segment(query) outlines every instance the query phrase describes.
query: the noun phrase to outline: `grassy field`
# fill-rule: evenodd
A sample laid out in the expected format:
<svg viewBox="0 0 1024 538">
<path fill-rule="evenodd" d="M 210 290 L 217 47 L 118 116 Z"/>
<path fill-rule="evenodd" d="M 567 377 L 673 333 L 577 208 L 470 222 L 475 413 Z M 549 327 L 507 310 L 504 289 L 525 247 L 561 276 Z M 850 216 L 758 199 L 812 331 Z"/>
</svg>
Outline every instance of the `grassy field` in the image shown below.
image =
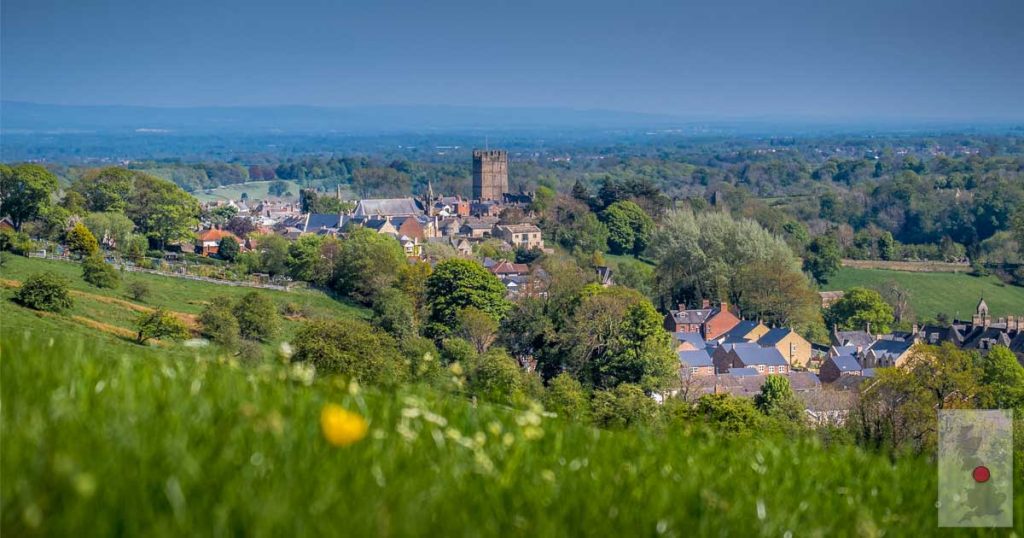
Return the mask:
<svg viewBox="0 0 1024 538">
<path fill-rule="evenodd" d="M 140 273 L 127 273 L 120 289 L 99 289 L 81 280 L 81 267 L 75 263 L 10 256 L 0 273 L 6 284 L 0 290 L 0 314 L 3 318 L 2 332 L 15 332 L 40 326 L 45 326 L 54 330 L 124 341 L 134 324 L 140 310 L 161 307 L 180 314 L 184 319 L 189 320 L 199 313 L 212 298 L 218 296 L 238 297 L 254 289 Z M 44 271 L 54 272 L 69 280 L 76 304 L 70 311 L 60 316 L 39 313 L 23 307 L 10 300 L 16 292 L 15 284 L 24 281 L 29 275 Z M 289 303 L 299 306 L 307 318 L 326 317 L 369 317 L 369 311 L 335 299 L 322 292 L 314 290 L 298 290 L 287 292 L 271 290 L 258 290 L 273 299 L 279 307 Z M 142 302 L 130 300 L 125 294 L 125 283 L 133 280 L 142 281 L 148 285 L 151 294 Z M 267 348 L 276 348 L 280 341 L 288 341 L 300 325 L 301 319 L 284 319 L 276 341 L 267 344 Z"/>
<path fill-rule="evenodd" d="M 403 536 L 729 535 L 752 536 L 935 535 L 937 477 L 933 465 L 921 458 L 891 459 L 851 447 L 825 448 L 814 438 L 727 438 L 700 431 L 600 431 L 531 410 L 514 410 L 409 387 L 392 394 L 361 389 L 340 380 L 310 378 L 306 372 L 273 363 L 249 369 L 230 361 L 138 347 L 129 354 L 92 339 L 6 330 L 0 337 L 2 470 L 0 519 L 4 536 L 225 536 L 388 535 Z M 349 447 L 332 446 L 321 433 L 320 413 L 327 402 L 336 403 L 369 421 L 368 435 Z M 1016 489 L 1016 525 L 1024 525 L 1024 487 Z M 963 530 L 961 535 L 991 535 L 984 530 Z"/>
<path fill-rule="evenodd" d="M 239 200 L 243 192 L 248 194 L 249 199 L 265 199 L 269 197 L 267 190 L 274 181 L 256 181 L 244 183 L 224 186 L 211 190 L 209 195 L 202 191 L 198 191 L 192 194 L 202 202 L 224 200 Z M 284 182 L 288 184 L 287 191 L 294 195 L 289 199 L 297 199 L 301 188 L 296 182 L 288 180 Z M 286 196 L 281 198 L 288 199 Z"/>
<path fill-rule="evenodd" d="M 919 318 L 933 318 L 940 312 L 953 316 L 968 317 L 974 312 L 980 298 L 984 297 L 993 315 L 1024 314 L 1024 288 L 1004 284 L 995 277 L 974 277 L 966 274 L 905 272 L 875 269 L 860 269 L 844 267 L 822 287 L 829 290 L 845 290 L 855 286 L 870 287 L 879 286 L 889 281 L 895 281 L 910 291 L 912 308 Z"/>
</svg>

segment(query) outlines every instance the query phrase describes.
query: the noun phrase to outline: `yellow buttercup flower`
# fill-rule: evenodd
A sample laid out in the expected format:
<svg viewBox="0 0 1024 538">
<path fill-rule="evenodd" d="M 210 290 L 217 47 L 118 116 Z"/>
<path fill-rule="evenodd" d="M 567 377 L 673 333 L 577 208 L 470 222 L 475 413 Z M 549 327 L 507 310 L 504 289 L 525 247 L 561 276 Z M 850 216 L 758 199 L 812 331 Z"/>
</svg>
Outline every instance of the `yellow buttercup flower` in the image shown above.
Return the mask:
<svg viewBox="0 0 1024 538">
<path fill-rule="evenodd" d="M 342 447 L 351 445 L 361 440 L 366 436 L 368 429 L 368 422 L 357 413 L 351 412 L 336 404 L 327 403 L 323 408 L 320 419 L 322 432 L 325 439 L 333 445 Z"/>
</svg>

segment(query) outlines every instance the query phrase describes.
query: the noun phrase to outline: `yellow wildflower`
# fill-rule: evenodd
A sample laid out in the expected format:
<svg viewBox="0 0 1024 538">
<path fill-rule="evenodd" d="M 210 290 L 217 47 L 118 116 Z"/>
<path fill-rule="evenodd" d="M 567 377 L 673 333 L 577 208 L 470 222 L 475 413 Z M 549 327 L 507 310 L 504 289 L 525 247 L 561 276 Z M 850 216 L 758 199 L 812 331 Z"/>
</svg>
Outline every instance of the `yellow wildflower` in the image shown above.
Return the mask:
<svg viewBox="0 0 1024 538">
<path fill-rule="evenodd" d="M 325 439 L 334 446 L 348 446 L 361 440 L 366 436 L 368 429 L 368 424 L 364 418 L 357 413 L 351 412 L 336 404 L 329 403 L 323 407 L 320 419 L 322 432 Z"/>
</svg>

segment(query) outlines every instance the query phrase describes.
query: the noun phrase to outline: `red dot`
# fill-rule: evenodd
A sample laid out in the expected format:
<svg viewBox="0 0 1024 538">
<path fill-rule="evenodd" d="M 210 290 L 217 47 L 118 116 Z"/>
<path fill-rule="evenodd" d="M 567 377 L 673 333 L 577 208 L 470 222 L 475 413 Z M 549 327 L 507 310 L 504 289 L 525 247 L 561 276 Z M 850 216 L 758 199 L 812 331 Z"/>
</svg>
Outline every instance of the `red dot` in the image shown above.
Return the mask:
<svg viewBox="0 0 1024 538">
<path fill-rule="evenodd" d="M 975 481 L 981 483 L 987 482 L 990 478 L 990 472 L 988 468 L 984 466 L 977 466 L 972 472 L 972 476 Z"/>
</svg>

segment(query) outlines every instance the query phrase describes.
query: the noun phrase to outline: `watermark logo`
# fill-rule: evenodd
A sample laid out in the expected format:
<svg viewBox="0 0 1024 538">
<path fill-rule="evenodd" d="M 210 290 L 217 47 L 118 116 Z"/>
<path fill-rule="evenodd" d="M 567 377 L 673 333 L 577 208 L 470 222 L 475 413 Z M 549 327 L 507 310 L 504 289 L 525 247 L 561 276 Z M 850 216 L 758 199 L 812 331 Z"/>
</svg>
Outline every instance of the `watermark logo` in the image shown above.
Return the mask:
<svg viewBox="0 0 1024 538">
<path fill-rule="evenodd" d="M 940 527 L 1010 527 L 1012 523 L 1013 495 L 1012 410 L 939 410 L 939 433 L 938 470 L 939 476 L 938 523 Z"/>
</svg>

